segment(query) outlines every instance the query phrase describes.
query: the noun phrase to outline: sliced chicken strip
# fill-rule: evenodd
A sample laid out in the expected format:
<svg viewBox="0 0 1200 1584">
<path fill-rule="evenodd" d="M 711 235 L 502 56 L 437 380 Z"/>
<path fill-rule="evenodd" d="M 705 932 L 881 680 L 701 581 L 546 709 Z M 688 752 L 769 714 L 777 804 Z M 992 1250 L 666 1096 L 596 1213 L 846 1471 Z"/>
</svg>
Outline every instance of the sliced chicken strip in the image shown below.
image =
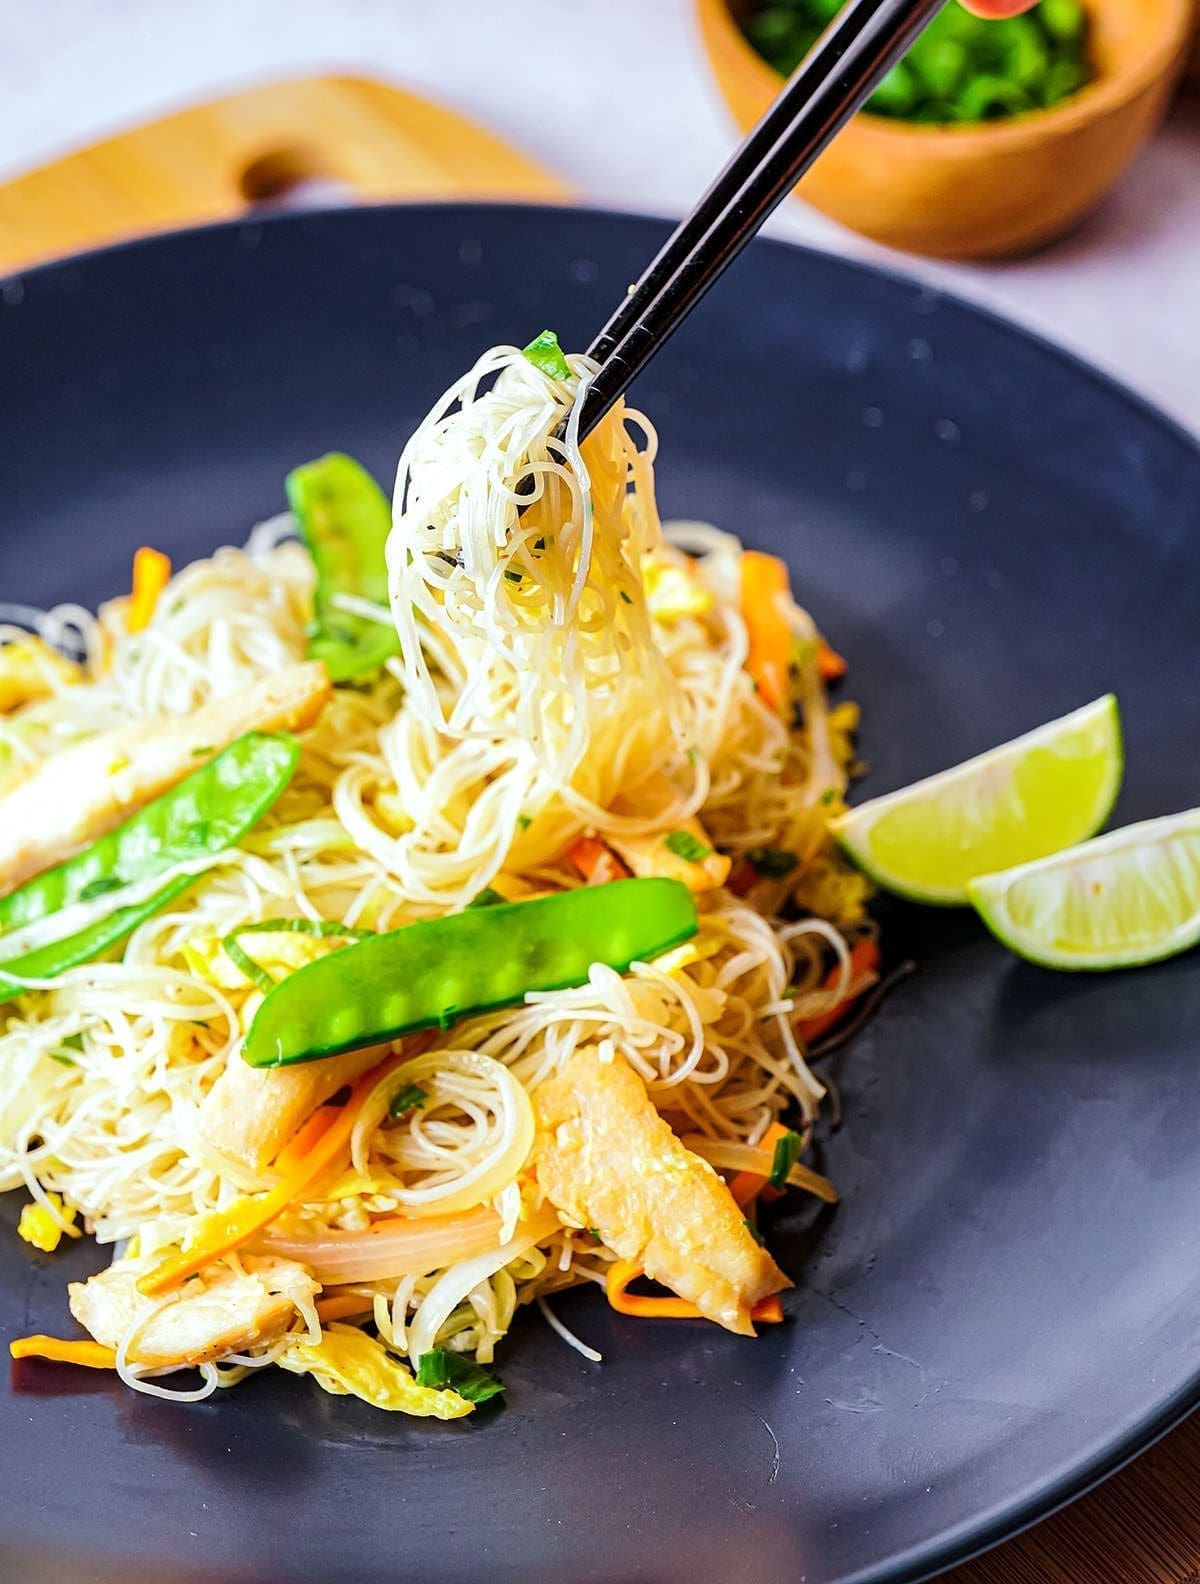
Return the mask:
<svg viewBox="0 0 1200 1584">
<path fill-rule="evenodd" d="M 273 1161 L 315 1109 L 382 1059 L 390 1047 L 384 1046 L 358 1050 L 320 1060 L 276 1069 L 254 1069 L 235 1051 L 200 1108 L 199 1127 L 202 1139 L 216 1151 L 256 1171 Z"/>
<path fill-rule="evenodd" d="M 99 1343 L 116 1349 L 136 1325 L 128 1350 L 129 1361 L 150 1367 L 193 1366 L 270 1343 L 285 1333 L 297 1318 L 296 1296 L 313 1296 L 320 1287 L 302 1267 L 291 1260 L 244 1258 L 244 1274 L 222 1264 L 213 1266 L 182 1288 L 169 1304 L 138 1292 L 136 1282 L 155 1262 L 151 1260 L 122 1260 L 85 1282 L 68 1285 L 71 1312 Z"/>
<path fill-rule="evenodd" d="M 565 1219 L 576 1225 L 595 1228 L 604 1244 L 698 1307 L 702 1314 L 732 1331 L 752 1335 L 751 1310 L 758 1301 L 791 1285 L 769 1254 L 749 1235 L 742 1212 L 713 1168 L 686 1148 L 657 1112 L 640 1077 L 621 1057 L 604 1063 L 594 1046 L 576 1051 L 560 1072 L 537 1088 L 534 1099 L 541 1130 L 536 1156 L 537 1179 L 548 1199 Z"/>
<path fill-rule="evenodd" d="M 212 702 L 189 716 L 141 722 L 70 745 L 42 762 L 0 798 L 0 896 L 99 837 L 248 731 L 304 730 L 316 720 L 332 693 L 328 673 L 320 662 L 305 662 L 287 668 L 236 696 Z"/>
</svg>

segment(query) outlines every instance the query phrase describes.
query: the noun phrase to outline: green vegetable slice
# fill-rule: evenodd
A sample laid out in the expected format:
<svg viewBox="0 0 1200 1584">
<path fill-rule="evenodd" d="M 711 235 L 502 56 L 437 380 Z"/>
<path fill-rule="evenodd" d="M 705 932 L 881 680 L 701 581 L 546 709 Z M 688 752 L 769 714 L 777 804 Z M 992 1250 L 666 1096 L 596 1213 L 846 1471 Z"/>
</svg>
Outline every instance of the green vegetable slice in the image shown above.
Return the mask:
<svg viewBox="0 0 1200 1584">
<path fill-rule="evenodd" d="M 188 859 L 220 851 L 235 842 L 267 811 L 291 779 L 300 753 L 297 742 L 286 734 L 247 733 L 220 754 L 78 854 L 26 883 L 0 900 L 0 933 L 39 921 L 68 906 L 149 879 Z"/>
<path fill-rule="evenodd" d="M 117 906 L 121 889 L 150 879 L 190 859 L 217 854 L 237 843 L 267 812 L 291 780 L 299 755 L 299 744 L 290 735 L 249 733 L 85 850 L 0 899 L 0 931 L 7 932 L 41 920 L 73 904 L 112 892 L 114 910 L 76 933 L 0 963 L 0 994 L 22 988 L 25 980 L 49 978 L 98 955 L 195 883 L 194 875 L 176 876 L 151 896 L 126 907 Z"/>
<path fill-rule="evenodd" d="M 313 624 L 307 649 L 310 657 L 324 662 L 334 683 L 365 680 L 377 674 L 387 659 L 399 654 L 399 639 L 392 625 L 339 608 L 337 596 L 353 596 L 387 609 L 389 601 L 385 546 L 391 526 L 390 503 L 369 473 L 352 457 L 332 452 L 287 474 L 286 495 L 317 571 Z"/>
<path fill-rule="evenodd" d="M 793 1130 L 788 1130 L 776 1142 L 771 1169 L 768 1180 L 771 1187 L 775 1189 L 781 1189 L 785 1186 L 787 1179 L 801 1152 L 802 1142 L 801 1136 Z"/>
<path fill-rule="evenodd" d="M 550 378 L 562 381 L 571 378 L 572 371 L 562 351 L 556 333 L 548 329 L 543 331 L 523 349 L 524 356 L 536 367 Z"/>
<path fill-rule="evenodd" d="M 501 893 L 494 888 L 489 886 L 480 891 L 467 906 L 470 910 L 490 907 L 504 903 L 505 899 Z"/>
<path fill-rule="evenodd" d="M 257 1012 L 243 1046 L 243 1057 L 250 1066 L 270 1067 L 312 1060 L 384 1041 L 427 1026 L 447 1027 L 465 1015 L 518 1002 L 529 992 L 570 988 L 586 982 L 592 964 L 601 963 L 623 973 L 636 960 L 651 958 L 692 937 L 698 926 L 695 901 L 686 887 L 671 879 L 628 879 L 538 899 L 464 911 L 363 940 L 292 973 L 272 989 Z"/>
<path fill-rule="evenodd" d="M 669 833 L 664 839 L 665 845 L 676 856 L 686 861 L 698 863 L 711 854 L 713 849 L 686 830 L 679 829 Z"/>
<path fill-rule="evenodd" d="M 766 847 L 748 849 L 745 854 L 746 861 L 764 878 L 776 880 L 785 878 L 797 868 L 799 861 L 798 856 L 790 850 Z"/>
<path fill-rule="evenodd" d="M 367 929 L 347 926 L 335 921 L 317 921 L 302 917 L 268 919 L 243 925 L 226 935 L 221 942 L 222 949 L 234 964 L 264 993 L 269 992 L 278 981 L 240 945 L 239 937 L 246 934 L 259 933 L 293 933 L 319 938 L 343 938 L 349 940 L 363 939 L 377 932 Z"/>
<path fill-rule="evenodd" d="M 391 1099 L 388 1110 L 389 1118 L 396 1120 L 419 1108 L 428 1097 L 427 1091 L 419 1085 L 409 1084 L 400 1089 Z"/>
<path fill-rule="evenodd" d="M 473 1404 L 481 1404 L 504 1392 L 506 1387 L 499 1379 L 467 1357 L 442 1347 L 438 1347 L 421 1355 L 416 1376 L 416 1385 L 437 1390 L 451 1389 Z"/>
</svg>

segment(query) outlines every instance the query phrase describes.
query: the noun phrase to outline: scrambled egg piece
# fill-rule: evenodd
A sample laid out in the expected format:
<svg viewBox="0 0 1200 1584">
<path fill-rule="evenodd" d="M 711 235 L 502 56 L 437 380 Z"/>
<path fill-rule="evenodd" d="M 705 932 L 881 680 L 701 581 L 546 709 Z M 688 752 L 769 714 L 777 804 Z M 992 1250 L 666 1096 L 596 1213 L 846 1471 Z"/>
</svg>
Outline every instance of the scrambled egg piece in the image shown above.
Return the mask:
<svg viewBox="0 0 1200 1584">
<path fill-rule="evenodd" d="M 28 1204 L 22 1210 L 17 1229 L 19 1236 L 28 1243 L 44 1252 L 53 1252 L 73 1225 L 76 1214 L 74 1207 L 65 1206 L 61 1196 L 51 1192 L 46 1197 L 60 1217 L 61 1221 L 44 1206 L 36 1201 Z M 75 1232 L 68 1234 L 78 1236 Z"/>
<path fill-rule="evenodd" d="M 750 1313 L 756 1302 L 791 1285 L 768 1252 L 756 1243 L 737 1204 L 713 1168 L 685 1147 L 656 1110 L 639 1075 L 620 1057 L 604 1063 L 595 1047 L 584 1047 L 534 1093 L 541 1133 L 535 1156 L 538 1183 L 551 1203 L 570 1224 L 595 1228 L 604 1244 L 695 1305 L 707 1317 L 736 1333 L 754 1335 Z"/>
<path fill-rule="evenodd" d="M 696 576 L 675 561 L 649 555 L 642 557 L 641 570 L 648 611 L 654 619 L 667 625 L 688 617 L 701 617 L 708 614 L 714 606 L 714 595 Z"/>
<path fill-rule="evenodd" d="M 334 1323 L 324 1329 L 320 1344 L 314 1345 L 306 1337 L 298 1339 L 277 1360 L 279 1367 L 299 1375 L 310 1374 L 325 1391 L 338 1395 L 354 1395 L 377 1408 L 444 1420 L 459 1419 L 472 1412 L 475 1405 L 451 1389 L 436 1389 L 417 1385 L 411 1372 L 380 1343 L 355 1327 Z"/>
</svg>

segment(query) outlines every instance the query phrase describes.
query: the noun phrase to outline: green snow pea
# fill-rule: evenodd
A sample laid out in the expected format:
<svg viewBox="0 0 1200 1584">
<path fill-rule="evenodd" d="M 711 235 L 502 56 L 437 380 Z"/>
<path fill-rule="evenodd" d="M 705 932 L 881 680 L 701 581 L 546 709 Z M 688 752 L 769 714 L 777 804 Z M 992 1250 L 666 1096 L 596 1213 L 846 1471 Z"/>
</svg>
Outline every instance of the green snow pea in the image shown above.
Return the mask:
<svg viewBox="0 0 1200 1584">
<path fill-rule="evenodd" d="M 569 988 L 585 983 L 592 965 L 599 962 L 624 973 L 632 962 L 657 955 L 694 935 L 699 923 L 692 894 L 676 880 L 652 878 L 624 880 L 524 902 L 504 903 L 419 922 L 356 943 L 291 973 L 266 996 L 244 1042 L 242 1057 L 253 1067 L 271 1067 L 303 1062 L 378 1043 L 430 1026 L 449 1027 L 458 1017 L 519 1002 L 529 992 Z"/>
<path fill-rule="evenodd" d="M 377 674 L 386 661 L 399 653 L 399 640 L 390 620 L 382 622 L 339 608 L 338 596 L 354 596 L 387 610 L 389 602 L 385 546 L 391 526 L 391 506 L 373 478 L 357 461 L 344 454 L 332 453 L 293 470 L 285 479 L 288 500 L 317 572 L 313 622 L 308 643 L 308 657 L 325 662 L 333 683 L 363 680 Z"/>
<path fill-rule="evenodd" d="M 271 807 L 293 777 L 300 745 L 288 734 L 247 733 L 174 787 L 72 858 L 38 876 L 0 900 L 0 996 L 20 988 L 25 979 L 49 978 L 97 955 L 196 882 L 193 875 L 174 876 L 151 896 L 121 908 L 120 892 L 129 885 L 145 882 L 191 859 L 218 854 L 239 841 Z M 112 892 L 114 909 L 78 932 L 15 957 L 3 958 L 4 934 L 45 919 L 69 906 Z"/>
</svg>

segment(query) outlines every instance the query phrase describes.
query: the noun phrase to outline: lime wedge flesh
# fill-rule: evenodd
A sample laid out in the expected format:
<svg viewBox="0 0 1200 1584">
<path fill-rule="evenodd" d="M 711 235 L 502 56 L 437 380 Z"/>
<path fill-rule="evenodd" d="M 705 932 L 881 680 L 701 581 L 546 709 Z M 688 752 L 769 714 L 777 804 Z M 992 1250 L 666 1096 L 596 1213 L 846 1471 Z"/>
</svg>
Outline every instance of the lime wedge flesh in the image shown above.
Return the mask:
<svg viewBox="0 0 1200 1584">
<path fill-rule="evenodd" d="M 966 904 L 971 879 L 1049 855 L 1088 838 L 1103 826 L 1119 790 L 1123 767 L 1120 721 L 1115 696 L 1107 695 L 1081 709 L 965 763 L 850 811 L 833 824 L 835 832 L 846 853 L 881 886 L 918 901 L 941 904 Z"/>
<path fill-rule="evenodd" d="M 1042 966 L 1078 970 L 1099 970 L 1150 963 L 1183 951 L 1200 942 L 1200 809 L 1145 822 L 1104 835 L 1058 855 L 970 882 L 970 898 L 992 932 L 1015 952 Z"/>
</svg>

